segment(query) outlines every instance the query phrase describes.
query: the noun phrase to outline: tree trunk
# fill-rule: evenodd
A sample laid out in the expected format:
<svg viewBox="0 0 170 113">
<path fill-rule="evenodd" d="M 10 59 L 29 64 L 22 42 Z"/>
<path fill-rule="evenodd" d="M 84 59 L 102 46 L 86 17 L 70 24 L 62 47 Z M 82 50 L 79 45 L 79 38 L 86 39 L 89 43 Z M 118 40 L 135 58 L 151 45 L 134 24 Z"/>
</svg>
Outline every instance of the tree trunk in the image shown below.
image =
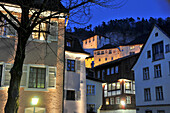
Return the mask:
<svg viewBox="0 0 170 113">
<path fill-rule="evenodd" d="M 17 31 L 18 33 L 18 41 L 16 53 L 14 61 L 14 64 L 11 70 L 10 69 L 11 78 L 9 87 L 8 92 L 8 97 L 7 102 L 5 108 L 5 113 L 17 113 L 19 106 L 19 97 L 20 83 L 22 75 L 22 69 L 25 57 L 25 50 L 27 41 L 31 33 L 27 26 L 29 19 L 28 14 L 29 16 L 29 9 L 24 7 L 20 8 L 22 9 L 21 21 L 21 25 L 18 29 Z"/>
</svg>

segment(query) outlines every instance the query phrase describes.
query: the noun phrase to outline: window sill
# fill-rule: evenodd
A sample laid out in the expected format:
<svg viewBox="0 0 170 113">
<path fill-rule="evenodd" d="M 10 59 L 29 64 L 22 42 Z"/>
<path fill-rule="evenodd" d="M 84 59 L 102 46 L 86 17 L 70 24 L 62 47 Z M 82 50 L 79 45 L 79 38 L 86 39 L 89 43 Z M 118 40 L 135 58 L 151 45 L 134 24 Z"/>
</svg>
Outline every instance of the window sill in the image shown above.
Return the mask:
<svg viewBox="0 0 170 113">
<path fill-rule="evenodd" d="M 48 89 L 47 88 L 43 89 L 33 88 L 24 88 L 24 91 L 48 91 Z"/>
</svg>

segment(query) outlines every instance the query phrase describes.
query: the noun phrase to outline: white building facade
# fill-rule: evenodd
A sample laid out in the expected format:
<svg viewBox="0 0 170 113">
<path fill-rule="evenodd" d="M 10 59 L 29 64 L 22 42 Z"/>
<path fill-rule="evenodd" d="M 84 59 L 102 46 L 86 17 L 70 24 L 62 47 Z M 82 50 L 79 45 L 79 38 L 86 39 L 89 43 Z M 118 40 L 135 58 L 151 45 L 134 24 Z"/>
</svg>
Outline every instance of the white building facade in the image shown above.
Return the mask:
<svg viewBox="0 0 170 113">
<path fill-rule="evenodd" d="M 170 39 L 169 34 L 165 32 L 157 26 L 154 26 L 154 27 L 146 43 L 145 44 L 137 61 L 133 68 L 135 74 L 136 104 L 136 109 L 137 113 L 169 113 L 170 111 L 170 91 L 169 89 L 170 83 Z"/>
</svg>

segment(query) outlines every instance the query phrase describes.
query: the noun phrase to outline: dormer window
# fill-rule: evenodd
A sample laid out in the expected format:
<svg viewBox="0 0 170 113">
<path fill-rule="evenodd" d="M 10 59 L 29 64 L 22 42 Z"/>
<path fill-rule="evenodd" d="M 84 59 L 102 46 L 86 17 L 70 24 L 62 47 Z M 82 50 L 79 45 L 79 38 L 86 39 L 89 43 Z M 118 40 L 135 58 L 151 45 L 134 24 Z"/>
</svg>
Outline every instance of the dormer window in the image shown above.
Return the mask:
<svg viewBox="0 0 170 113">
<path fill-rule="evenodd" d="M 66 40 L 66 46 L 68 47 L 72 47 L 72 41 L 70 40 Z"/>
</svg>

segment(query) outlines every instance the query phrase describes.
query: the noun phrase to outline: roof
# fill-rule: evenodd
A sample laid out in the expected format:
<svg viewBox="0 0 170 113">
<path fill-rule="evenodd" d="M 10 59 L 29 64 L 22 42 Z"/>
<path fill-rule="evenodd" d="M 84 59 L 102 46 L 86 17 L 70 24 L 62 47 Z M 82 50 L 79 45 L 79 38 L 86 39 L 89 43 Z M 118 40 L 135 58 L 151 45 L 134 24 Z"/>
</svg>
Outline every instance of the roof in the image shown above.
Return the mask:
<svg viewBox="0 0 170 113">
<path fill-rule="evenodd" d="M 138 56 L 139 54 L 138 52 L 137 54 L 131 55 L 126 56 L 115 60 L 113 61 L 102 64 L 95 67 L 94 68 L 104 67 L 110 65 L 114 63 L 117 63 L 124 60 L 134 56 Z"/>
<path fill-rule="evenodd" d="M 155 24 L 149 34 L 149 35 L 146 40 L 143 46 L 142 47 L 138 57 L 135 62 L 133 66 L 132 65 L 132 69 L 137 62 L 146 44 L 149 38 L 151 33 L 153 30 L 155 26 L 168 37 L 170 38 L 170 29 L 166 29 L 165 31 L 165 28 L 163 26 L 159 27 L 160 25 Z"/>
<path fill-rule="evenodd" d="M 40 9 L 42 4 L 43 4 L 43 1 L 45 0 L 0 0 L 0 2 L 8 3 L 11 4 L 15 5 L 24 6 L 22 5 L 27 6 L 33 8 Z M 67 12 L 66 8 L 61 4 L 61 0 L 47 0 L 47 1 L 44 7 L 44 10 L 57 11 Z"/>
<path fill-rule="evenodd" d="M 94 58 L 94 56 L 88 56 L 90 57 L 86 57 L 86 59 L 90 58 Z"/>
<path fill-rule="evenodd" d="M 117 48 L 118 47 L 110 44 L 107 44 L 102 47 L 98 49 L 95 50 L 109 49 L 113 48 Z"/>
<path fill-rule="evenodd" d="M 65 50 L 68 51 L 74 52 L 83 53 L 90 55 L 90 53 L 84 51 L 76 35 L 75 35 L 71 33 L 66 32 L 66 33 L 65 37 L 66 35 L 66 40 L 68 40 L 72 41 L 72 46 L 71 47 L 67 46 L 66 47 L 66 42 L 65 45 Z"/>
<path fill-rule="evenodd" d="M 106 38 L 110 38 L 108 37 L 106 37 L 106 36 L 94 33 L 95 34 L 92 34 L 88 37 L 84 39 L 83 40 L 83 41 L 92 37 L 96 35 L 101 36 Z"/>
</svg>

